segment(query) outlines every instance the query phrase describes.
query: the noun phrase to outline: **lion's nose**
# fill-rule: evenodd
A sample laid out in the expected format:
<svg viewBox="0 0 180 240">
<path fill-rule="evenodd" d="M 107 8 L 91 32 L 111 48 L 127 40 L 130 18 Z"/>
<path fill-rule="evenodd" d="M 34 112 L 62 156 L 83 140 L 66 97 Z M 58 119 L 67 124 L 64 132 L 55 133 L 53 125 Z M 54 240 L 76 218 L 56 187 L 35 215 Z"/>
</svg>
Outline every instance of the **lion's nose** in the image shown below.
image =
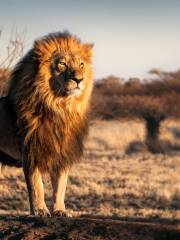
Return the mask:
<svg viewBox="0 0 180 240">
<path fill-rule="evenodd" d="M 83 77 L 76 77 L 76 76 L 71 79 L 74 80 L 78 85 L 82 80 L 83 82 Z"/>
<path fill-rule="evenodd" d="M 73 70 L 75 71 L 69 71 L 69 77 L 67 78 L 74 80 L 78 85 L 82 80 L 83 82 L 83 74 L 81 72 L 77 71 Z"/>
</svg>

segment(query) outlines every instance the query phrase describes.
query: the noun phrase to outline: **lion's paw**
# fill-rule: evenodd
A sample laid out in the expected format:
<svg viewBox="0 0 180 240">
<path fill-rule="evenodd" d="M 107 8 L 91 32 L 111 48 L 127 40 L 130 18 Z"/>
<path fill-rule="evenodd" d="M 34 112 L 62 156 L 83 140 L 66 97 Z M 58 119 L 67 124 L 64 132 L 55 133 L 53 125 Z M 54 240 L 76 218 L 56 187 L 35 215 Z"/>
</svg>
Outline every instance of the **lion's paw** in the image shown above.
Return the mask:
<svg viewBox="0 0 180 240">
<path fill-rule="evenodd" d="M 53 216 L 58 217 L 71 217 L 73 216 L 69 213 L 68 213 L 64 210 L 56 210 L 53 212 Z"/>
<path fill-rule="evenodd" d="M 38 208 L 40 209 L 36 209 L 35 214 L 36 216 L 45 217 L 50 217 L 51 215 L 48 209 L 42 208 L 43 209 Z"/>
</svg>

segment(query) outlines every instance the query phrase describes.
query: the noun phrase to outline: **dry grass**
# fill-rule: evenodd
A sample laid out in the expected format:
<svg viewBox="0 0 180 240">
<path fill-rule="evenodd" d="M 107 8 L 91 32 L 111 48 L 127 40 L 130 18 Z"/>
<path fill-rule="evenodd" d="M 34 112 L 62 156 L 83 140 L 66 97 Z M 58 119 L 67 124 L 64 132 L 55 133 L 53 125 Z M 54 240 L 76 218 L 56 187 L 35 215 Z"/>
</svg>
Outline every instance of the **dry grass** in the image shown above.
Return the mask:
<svg viewBox="0 0 180 240">
<path fill-rule="evenodd" d="M 129 143 L 137 140 L 142 141 L 144 140 L 145 134 L 144 126 L 141 122 L 137 120 L 137 121 L 105 121 L 96 121 L 92 126 L 89 133 L 89 137 L 87 141 L 86 147 L 90 150 L 119 150 L 123 151 L 128 147 Z"/>
<path fill-rule="evenodd" d="M 121 122 L 113 121 L 109 122 L 103 121 L 98 121 L 91 126 L 89 137 L 86 144 L 86 148 L 84 160 L 78 165 L 74 166 L 70 174 L 66 197 L 66 203 L 67 207 L 73 210 L 74 215 L 85 214 L 125 217 L 138 217 L 151 218 L 153 217 L 171 219 L 180 219 L 180 180 L 179 176 L 180 168 L 180 158 L 177 151 L 171 151 L 165 154 L 159 154 L 153 155 L 145 151 L 128 155 L 126 154 L 126 150 L 131 142 L 136 141 L 143 141 L 145 136 L 144 127 L 141 122 Z M 0 179 L 0 213 L 10 214 L 15 213 L 27 213 L 28 207 L 26 188 L 23 175 L 21 170 L 6 168 Z M 180 123 L 173 121 L 163 122 L 160 137 L 178 146 L 179 142 Z M 50 203 L 50 185 L 48 180 L 46 184 L 48 204 Z"/>
</svg>

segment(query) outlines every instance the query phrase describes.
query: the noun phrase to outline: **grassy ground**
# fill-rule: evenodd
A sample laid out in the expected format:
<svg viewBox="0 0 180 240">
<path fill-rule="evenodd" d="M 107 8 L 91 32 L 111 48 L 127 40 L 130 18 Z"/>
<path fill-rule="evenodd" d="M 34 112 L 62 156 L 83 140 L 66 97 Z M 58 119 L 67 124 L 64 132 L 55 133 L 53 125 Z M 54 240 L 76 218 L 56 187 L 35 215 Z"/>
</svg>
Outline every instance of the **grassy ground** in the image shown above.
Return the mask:
<svg viewBox="0 0 180 240">
<path fill-rule="evenodd" d="M 144 150 L 141 152 L 136 152 L 132 154 L 127 154 L 126 152 L 132 142 L 143 141 L 145 136 L 145 131 L 142 123 L 129 121 L 127 122 L 119 122 L 113 121 L 109 122 L 99 121 L 90 126 L 90 133 L 86 143 L 86 147 L 84 159 L 81 163 L 73 167 L 70 174 L 67 190 L 66 199 L 66 207 L 70 209 L 74 216 L 87 215 L 126 218 L 137 218 L 150 219 L 155 218 L 160 220 L 166 219 L 171 221 L 180 219 L 180 180 L 179 176 L 180 168 L 180 158 L 177 150 L 169 151 L 165 154 L 157 154 L 153 155 Z M 28 213 L 28 205 L 26 188 L 23 175 L 21 169 L 10 168 L 6 168 L 1 175 L 0 180 L 0 214 L 21 214 Z M 161 138 L 170 141 L 178 147 L 179 141 L 180 123 L 172 121 L 164 122 L 161 131 Z M 51 190 L 48 176 L 45 180 L 47 203 L 51 205 Z"/>
</svg>

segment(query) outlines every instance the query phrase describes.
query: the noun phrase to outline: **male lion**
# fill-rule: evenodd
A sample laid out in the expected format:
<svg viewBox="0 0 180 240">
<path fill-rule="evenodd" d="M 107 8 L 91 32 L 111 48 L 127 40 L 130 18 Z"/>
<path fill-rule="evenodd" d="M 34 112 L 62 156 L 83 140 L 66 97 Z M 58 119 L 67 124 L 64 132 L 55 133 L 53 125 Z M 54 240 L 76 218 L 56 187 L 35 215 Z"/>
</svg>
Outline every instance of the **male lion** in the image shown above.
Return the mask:
<svg viewBox="0 0 180 240">
<path fill-rule="evenodd" d="M 39 40 L 35 41 L 34 46 L 17 65 L 13 71 L 8 96 L 0 99 L 0 161 L 4 164 L 23 168 L 29 196 L 30 212 L 33 215 L 51 215 L 44 201 L 44 194 L 42 178 L 42 174 L 46 172 L 50 174 L 53 190 L 53 215 L 66 215 L 64 201 L 65 192 L 69 169 L 70 169 L 73 163 L 78 162 L 82 154 L 83 148 L 83 141 L 87 131 L 87 112 L 93 84 L 92 77 L 91 57 L 92 57 L 92 44 L 84 44 L 77 38 L 64 31 L 63 33 L 52 33 Z"/>
</svg>

